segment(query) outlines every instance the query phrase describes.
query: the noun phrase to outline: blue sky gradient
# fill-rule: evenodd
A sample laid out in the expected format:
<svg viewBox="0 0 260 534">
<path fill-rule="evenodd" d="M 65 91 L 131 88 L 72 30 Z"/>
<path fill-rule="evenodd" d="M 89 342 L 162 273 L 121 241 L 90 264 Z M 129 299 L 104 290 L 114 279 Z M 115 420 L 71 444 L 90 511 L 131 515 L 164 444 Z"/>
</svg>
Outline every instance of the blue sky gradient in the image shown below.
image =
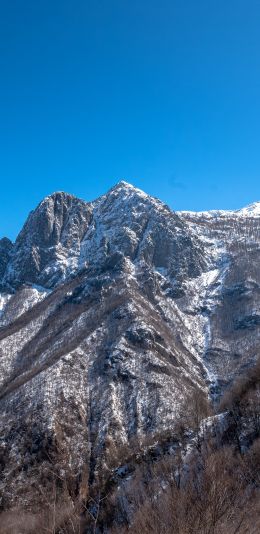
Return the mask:
<svg viewBox="0 0 260 534">
<path fill-rule="evenodd" d="M 234 209 L 260 199 L 260 2 L 256 0 L 25 0 L 1 0 L 0 35 L 0 155 L 1 203 L 0 234 L 14 238 L 29 212 L 46 195 L 56 190 L 64 190 L 90 201 L 103 193 L 118 181 L 123 179 L 162 199 L 175 209 Z"/>
</svg>

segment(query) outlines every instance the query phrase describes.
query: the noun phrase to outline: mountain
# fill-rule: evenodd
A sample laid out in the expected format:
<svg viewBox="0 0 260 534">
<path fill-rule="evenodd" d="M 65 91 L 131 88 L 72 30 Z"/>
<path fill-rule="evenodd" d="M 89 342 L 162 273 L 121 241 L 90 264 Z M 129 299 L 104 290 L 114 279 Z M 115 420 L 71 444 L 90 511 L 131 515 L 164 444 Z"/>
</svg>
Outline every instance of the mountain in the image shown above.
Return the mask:
<svg viewBox="0 0 260 534">
<path fill-rule="evenodd" d="M 219 211 L 196 213 L 183 212 L 180 216 L 189 226 L 191 230 L 212 248 L 218 273 L 213 283 L 219 295 L 216 299 L 216 293 L 213 289 L 214 306 L 210 313 L 207 344 L 204 356 L 205 364 L 215 378 L 216 385 L 222 385 L 233 379 L 234 375 L 238 376 L 257 359 L 259 352 L 259 337 L 260 311 L 259 307 L 260 285 L 259 257 L 260 251 L 260 201 L 240 210 L 234 211 Z"/>
<path fill-rule="evenodd" d="M 91 217 L 92 207 L 85 202 L 63 192 L 58 192 L 44 199 L 35 210 L 31 212 L 13 247 L 12 254 L 1 282 L 7 288 L 16 288 L 25 283 L 37 284 L 47 287 L 51 287 L 65 280 L 69 273 L 77 268 L 81 241 L 86 232 Z"/>
<path fill-rule="evenodd" d="M 0 240 L 0 279 L 1 283 L 6 270 L 6 268 L 9 262 L 13 245 L 11 241 L 8 238 L 4 238 Z"/>
<path fill-rule="evenodd" d="M 259 351 L 260 314 L 259 309 L 260 275 L 259 270 L 260 202 L 238 211 L 190 212 L 174 212 L 161 202 L 125 182 L 121 182 L 96 201 L 89 203 L 62 192 L 46 197 L 30 215 L 14 244 L 5 238 L 0 241 L 0 303 L 1 309 L 0 326 L 0 452 L 2 509 L 35 507 L 42 499 L 42 490 L 54 470 L 60 480 L 65 476 L 77 494 L 84 496 L 90 487 L 109 470 L 109 462 L 115 450 L 131 447 L 132 440 L 143 435 L 155 440 L 158 433 L 174 431 L 188 400 L 196 390 L 205 398 L 210 395 L 215 402 L 233 380 L 256 361 Z"/>
</svg>

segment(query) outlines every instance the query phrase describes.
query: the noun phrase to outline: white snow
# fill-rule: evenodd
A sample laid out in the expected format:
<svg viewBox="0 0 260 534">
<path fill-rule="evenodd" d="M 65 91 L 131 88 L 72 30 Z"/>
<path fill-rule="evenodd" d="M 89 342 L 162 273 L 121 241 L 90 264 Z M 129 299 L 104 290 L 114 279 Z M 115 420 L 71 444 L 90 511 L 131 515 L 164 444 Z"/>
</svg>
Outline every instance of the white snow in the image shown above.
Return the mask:
<svg viewBox="0 0 260 534">
<path fill-rule="evenodd" d="M 185 211 L 176 212 L 180 217 L 190 215 L 196 218 L 204 218 L 208 219 L 213 218 L 221 218 L 228 217 L 230 218 L 251 217 L 255 218 L 260 217 L 260 200 L 249 205 L 237 210 L 219 210 L 197 211 L 199 212 L 193 211 Z"/>
<path fill-rule="evenodd" d="M 260 217 L 260 201 L 256 202 L 255 202 L 241 209 L 236 211 L 237 214 L 243 216 L 256 217 Z"/>
<path fill-rule="evenodd" d="M 10 299 L 13 296 L 10 294 L 6 294 L 0 293 L 0 318 L 4 311 L 5 307 L 7 303 Z"/>
</svg>

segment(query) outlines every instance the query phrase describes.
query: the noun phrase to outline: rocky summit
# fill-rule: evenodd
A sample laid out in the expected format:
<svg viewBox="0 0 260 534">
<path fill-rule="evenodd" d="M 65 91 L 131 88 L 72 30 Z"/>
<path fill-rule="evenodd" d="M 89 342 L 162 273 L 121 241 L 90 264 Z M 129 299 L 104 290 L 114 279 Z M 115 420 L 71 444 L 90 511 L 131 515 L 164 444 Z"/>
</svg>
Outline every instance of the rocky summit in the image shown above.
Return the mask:
<svg viewBox="0 0 260 534">
<path fill-rule="evenodd" d="M 50 469 L 70 482 L 78 493 L 84 495 L 87 486 L 94 484 L 100 473 L 109 468 L 108 451 L 128 446 L 136 436 L 155 436 L 164 430 L 173 432 L 191 392 L 197 390 L 216 401 L 241 372 L 253 365 L 258 356 L 260 327 L 260 202 L 237 211 L 174 212 L 165 204 L 125 182 L 121 182 L 94 202 L 85 202 L 61 191 L 47 197 L 30 214 L 14 244 L 7 238 L 0 239 L 0 468 L 0 493 L 2 510 L 14 507 L 29 508 L 42 501 L 42 490 Z"/>
</svg>

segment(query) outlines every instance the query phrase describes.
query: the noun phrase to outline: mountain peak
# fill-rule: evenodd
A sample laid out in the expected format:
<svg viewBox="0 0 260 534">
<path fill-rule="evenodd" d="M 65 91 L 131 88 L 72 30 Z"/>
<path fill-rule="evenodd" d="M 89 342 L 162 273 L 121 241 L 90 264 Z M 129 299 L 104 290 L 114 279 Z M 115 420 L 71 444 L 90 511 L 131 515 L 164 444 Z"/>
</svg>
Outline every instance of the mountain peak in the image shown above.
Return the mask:
<svg viewBox="0 0 260 534">
<path fill-rule="evenodd" d="M 130 188 L 136 188 L 133 185 L 128 182 L 124 180 L 120 180 L 116 185 L 115 187 Z"/>
<path fill-rule="evenodd" d="M 23 283 L 28 282 L 43 286 L 50 287 L 65 279 L 75 267 L 80 251 L 80 243 L 88 227 L 92 209 L 91 204 L 63 191 L 58 191 L 44 198 L 36 208 L 29 215 L 15 242 L 9 262 L 4 273 L 3 282 L 9 287 L 18 287 Z"/>
<path fill-rule="evenodd" d="M 246 215 L 256 217 L 260 216 L 260 201 L 256 201 L 236 211 L 240 214 L 242 215 Z"/>
<path fill-rule="evenodd" d="M 146 197 L 150 196 L 145 193 L 145 192 L 131 184 L 123 180 L 121 180 L 114 186 L 108 191 L 108 194 L 113 193 L 122 193 L 127 196 L 131 195 L 136 194 L 140 196 Z"/>
<path fill-rule="evenodd" d="M 57 204 L 67 202 L 77 202 L 77 201 L 81 202 L 85 202 L 74 195 L 66 192 L 64 191 L 56 191 L 48 195 L 42 199 L 38 206 L 39 207 L 46 204 L 51 203 Z"/>
</svg>

